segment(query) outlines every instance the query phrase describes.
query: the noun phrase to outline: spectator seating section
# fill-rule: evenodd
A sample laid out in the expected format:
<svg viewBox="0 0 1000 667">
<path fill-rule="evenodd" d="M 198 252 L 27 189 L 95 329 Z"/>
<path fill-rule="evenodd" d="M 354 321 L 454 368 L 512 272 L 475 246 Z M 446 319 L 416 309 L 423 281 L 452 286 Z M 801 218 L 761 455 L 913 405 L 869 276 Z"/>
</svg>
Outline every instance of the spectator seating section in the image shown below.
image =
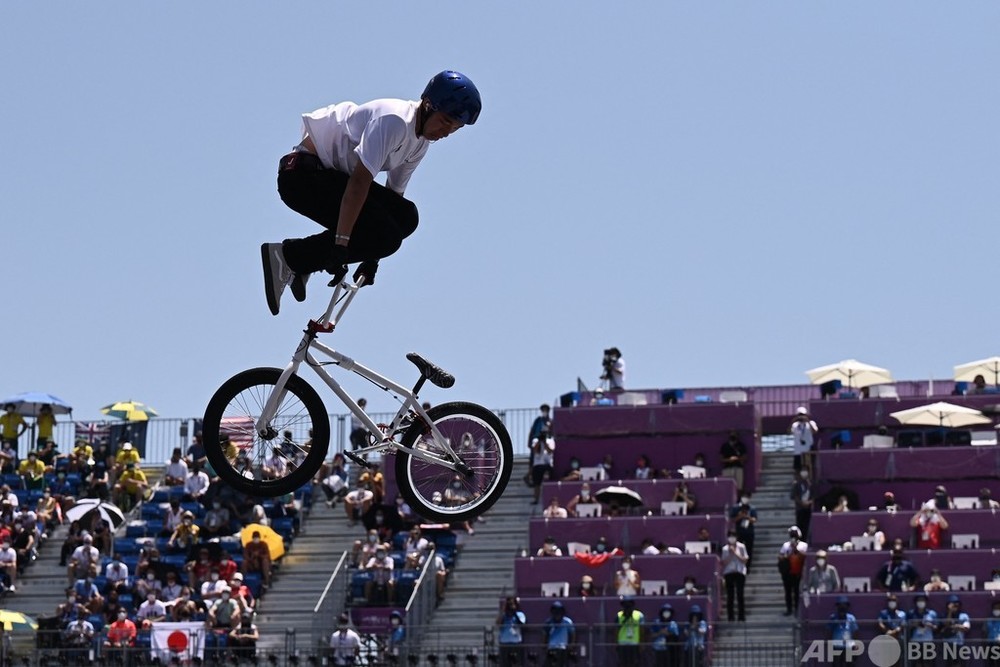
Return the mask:
<svg viewBox="0 0 1000 667">
<path fill-rule="evenodd" d="M 695 496 L 696 502 L 694 513 L 724 512 L 736 502 L 738 490 L 733 479 L 726 477 L 716 477 L 704 479 L 694 479 L 686 481 L 689 491 Z M 654 479 L 650 480 L 614 479 L 602 482 L 588 482 L 592 494 L 610 485 L 624 486 L 637 492 L 643 500 L 645 507 L 661 514 L 662 503 L 673 501 L 675 492 L 683 480 L 677 479 Z M 547 506 L 553 497 L 557 497 L 563 507 L 578 494 L 584 482 L 580 481 L 556 481 L 543 484 L 541 496 L 543 506 Z"/>
<path fill-rule="evenodd" d="M 864 532 L 869 518 L 876 517 L 888 543 L 897 537 L 904 539 L 904 544 L 912 546 L 915 531 L 909 524 L 914 512 L 849 512 L 839 513 L 813 513 L 810 528 L 809 544 L 812 549 L 825 548 L 832 545 L 841 545 Z M 942 534 L 942 545 L 947 550 L 951 545 L 951 537 L 966 536 L 964 540 L 969 540 L 969 536 L 975 536 L 979 548 L 990 547 L 1000 547 L 1000 510 L 955 510 L 943 512 L 950 528 Z"/>
<path fill-rule="evenodd" d="M 594 545 L 602 537 L 606 538 L 610 547 L 619 546 L 626 552 L 637 552 L 643 540 L 649 538 L 655 544 L 661 541 L 671 546 L 683 549 L 685 541 L 695 541 L 700 527 L 707 527 L 712 541 L 719 545 L 725 541 L 728 525 L 728 519 L 723 514 L 709 515 L 614 517 L 562 519 L 532 518 L 529 527 L 529 540 L 533 554 L 549 536 L 554 537 L 561 550 L 566 554 L 568 542 L 582 542 Z"/>
<path fill-rule="evenodd" d="M 909 560 L 917 571 L 920 586 L 927 582 L 932 569 L 938 569 L 944 579 L 959 576 L 974 577 L 978 587 L 982 590 L 982 582 L 991 581 L 993 568 L 1000 567 L 1000 549 L 941 549 L 937 550 L 913 550 L 905 552 L 905 558 Z M 865 577 L 871 579 L 871 590 L 881 589 L 875 578 L 881 566 L 889 560 L 890 554 L 886 551 L 872 551 L 860 552 L 829 552 L 828 563 L 836 568 L 842 580 L 851 577 Z M 807 559 L 806 568 L 815 564 L 815 554 L 812 547 Z"/>
<path fill-rule="evenodd" d="M 836 482 L 821 480 L 815 485 L 817 498 L 822 499 L 832 489 L 846 489 L 857 496 L 857 506 L 852 509 L 866 510 L 871 507 L 883 508 L 885 491 L 892 492 L 900 512 L 914 512 L 933 496 L 935 487 L 939 484 L 945 484 L 948 493 L 953 499 L 962 498 L 974 498 L 978 500 L 979 490 L 985 487 L 996 491 L 995 495 L 1000 499 L 1000 486 L 995 479 L 966 479 L 956 480 L 937 476 L 921 481 L 909 480 L 905 481 L 867 480 Z M 968 506 L 969 500 L 963 501 Z M 956 507 L 952 509 L 969 509 Z"/>
</svg>

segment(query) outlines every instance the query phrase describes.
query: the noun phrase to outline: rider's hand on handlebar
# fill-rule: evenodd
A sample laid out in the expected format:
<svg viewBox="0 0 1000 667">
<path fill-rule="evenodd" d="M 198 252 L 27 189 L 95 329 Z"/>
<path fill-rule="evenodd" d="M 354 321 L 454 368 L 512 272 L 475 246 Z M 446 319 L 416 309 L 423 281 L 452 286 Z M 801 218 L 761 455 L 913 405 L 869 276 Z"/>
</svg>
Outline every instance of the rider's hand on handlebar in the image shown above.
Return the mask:
<svg viewBox="0 0 1000 667">
<path fill-rule="evenodd" d="M 374 285 L 375 277 L 378 267 L 378 261 L 374 260 L 365 260 L 357 268 L 353 275 L 353 278 L 356 284 L 360 277 L 364 276 L 365 280 L 364 285 Z"/>
<path fill-rule="evenodd" d="M 325 269 L 327 273 L 331 274 L 333 277 L 329 284 L 331 287 L 339 284 L 344 278 L 348 272 L 347 263 L 347 257 L 348 251 L 346 246 L 338 245 L 334 245 L 329 258 L 328 263 Z"/>
</svg>

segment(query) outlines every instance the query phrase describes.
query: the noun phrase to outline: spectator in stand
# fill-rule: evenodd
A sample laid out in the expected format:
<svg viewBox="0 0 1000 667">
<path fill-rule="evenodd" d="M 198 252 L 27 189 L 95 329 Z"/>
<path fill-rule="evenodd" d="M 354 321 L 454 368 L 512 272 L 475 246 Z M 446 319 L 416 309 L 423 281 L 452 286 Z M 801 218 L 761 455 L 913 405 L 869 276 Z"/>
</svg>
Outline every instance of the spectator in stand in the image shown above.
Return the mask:
<svg viewBox="0 0 1000 667">
<path fill-rule="evenodd" d="M 181 596 L 183 587 L 179 579 L 177 573 L 173 570 L 166 572 L 166 580 L 159 592 L 159 598 L 165 602 L 172 602 L 176 600 Z"/>
<path fill-rule="evenodd" d="M 554 537 L 548 536 L 541 547 L 537 551 L 536 556 L 545 557 L 559 557 L 563 555 L 559 546 L 557 545 Z"/>
<path fill-rule="evenodd" d="M 250 589 L 244 583 L 244 578 L 242 573 L 238 572 L 234 572 L 229 581 L 230 588 L 233 599 L 237 602 L 241 609 L 245 611 L 253 611 L 256 605 L 256 601 Z"/>
<path fill-rule="evenodd" d="M 187 586 L 182 586 L 180 597 L 176 599 L 170 609 L 171 615 L 171 619 L 175 622 L 188 621 L 193 619 L 198 612 L 198 608 L 197 604 L 192 598 L 192 592 L 191 588 Z"/>
<path fill-rule="evenodd" d="M 107 581 L 108 589 L 113 590 L 128 586 L 129 572 L 128 566 L 122 560 L 120 554 L 116 553 L 110 562 L 105 566 L 104 575 Z"/>
<path fill-rule="evenodd" d="M 829 616 L 828 627 L 829 639 L 835 652 L 833 665 L 847 665 L 849 660 L 847 656 L 851 655 L 851 649 L 854 645 L 853 639 L 859 628 L 856 617 L 849 611 L 850 602 L 847 596 L 842 595 L 837 597 L 835 605 L 835 611 Z"/>
<path fill-rule="evenodd" d="M 642 540 L 640 547 L 640 553 L 643 555 L 658 555 L 662 553 L 658 547 L 654 545 L 652 538 L 646 538 Z"/>
<path fill-rule="evenodd" d="M 655 667 L 678 667 L 681 653 L 681 630 L 673 615 L 673 608 L 671 604 L 665 603 L 661 607 L 656 618 L 650 626 L 650 638 L 652 646 Z"/>
<path fill-rule="evenodd" d="M 591 487 L 589 483 L 585 482 L 581 485 L 579 493 L 569 500 L 566 506 L 567 514 L 574 517 L 577 516 L 577 506 L 580 504 L 590 504 L 596 502 L 591 493 Z"/>
<path fill-rule="evenodd" d="M 229 631 L 239 623 L 240 617 L 240 610 L 238 604 L 232 599 L 228 584 L 223 583 L 219 593 L 210 603 L 208 598 L 204 598 L 209 606 L 206 622 L 207 627 L 212 629 Z"/>
<path fill-rule="evenodd" d="M 638 458 L 636 463 L 636 467 L 633 473 L 633 478 L 639 480 L 646 480 L 656 478 L 656 470 L 651 464 L 649 457 L 642 453 Z"/>
<path fill-rule="evenodd" d="M 613 554 L 613 552 L 610 548 L 606 537 L 601 536 L 598 540 L 592 547 L 591 552 L 595 554 L 602 554 L 606 553 Z"/>
<path fill-rule="evenodd" d="M 898 643 L 900 649 L 899 658 L 890 667 L 899 667 L 904 648 L 904 634 L 906 626 L 906 613 L 898 607 L 898 599 L 895 593 L 889 592 L 886 596 L 886 605 L 879 613 L 876 620 L 878 634 L 887 636 L 893 639 Z"/>
<path fill-rule="evenodd" d="M 326 469 L 320 473 L 320 478 L 321 482 L 319 485 L 325 496 L 327 505 L 332 508 L 338 500 L 343 500 L 344 496 L 348 493 L 347 483 L 348 479 L 344 457 L 338 452 L 333 458 L 329 465 L 323 465 Z"/>
<path fill-rule="evenodd" d="M 349 628 L 349 616 L 345 613 L 338 617 L 338 630 L 331 635 L 330 640 L 331 658 L 333 667 L 349 667 L 356 664 L 356 659 L 360 656 L 361 638 L 355 631 Z"/>
<path fill-rule="evenodd" d="M 182 508 L 179 497 L 175 496 L 170 498 L 168 505 L 163 511 L 163 528 L 159 533 L 158 537 L 171 537 L 182 524 L 185 513 L 190 513 Z"/>
<path fill-rule="evenodd" d="M 751 496 L 749 492 L 743 491 L 738 504 L 729 509 L 729 519 L 734 522 L 734 527 L 738 541 L 744 544 L 748 556 L 747 565 L 748 569 L 752 561 L 753 547 L 755 536 L 755 525 L 757 521 L 757 510 L 751 503 Z"/>
<path fill-rule="evenodd" d="M 837 504 L 829 511 L 840 513 L 847 512 L 851 511 L 849 500 L 846 495 L 842 495 L 838 497 Z"/>
<path fill-rule="evenodd" d="M 61 515 L 57 511 L 59 508 L 56 500 L 49 489 L 46 489 L 37 504 L 35 509 L 39 522 L 43 524 L 47 532 L 52 531 L 61 520 Z M 43 536 L 47 539 L 47 535 Z"/>
<path fill-rule="evenodd" d="M 232 653 L 239 662 L 246 660 L 256 665 L 256 646 L 259 639 L 259 629 L 253 621 L 254 616 L 252 611 L 244 611 L 240 616 L 240 622 L 229 632 L 227 646 L 232 647 Z"/>
<path fill-rule="evenodd" d="M 202 467 L 207 464 L 207 457 L 203 441 L 202 433 L 196 433 L 193 437 L 192 443 L 185 452 L 185 461 L 189 468 L 193 468 L 196 465 Z"/>
<path fill-rule="evenodd" d="M 727 439 L 721 447 L 720 453 L 722 468 L 722 476 L 734 479 L 737 489 L 744 489 L 744 468 L 747 456 L 747 450 L 745 445 L 740 439 L 737 430 L 731 430 Z"/>
<path fill-rule="evenodd" d="M 828 553 L 824 550 L 819 550 L 816 554 L 815 564 L 809 569 L 805 577 L 803 589 L 811 594 L 818 594 L 839 592 L 841 588 L 841 581 L 838 570 L 828 562 Z"/>
<path fill-rule="evenodd" d="M 685 575 L 683 579 L 683 585 L 675 591 L 675 595 L 691 595 L 700 594 L 706 592 L 706 587 L 698 584 L 696 578 L 692 575 Z"/>
<path fill-rule="evenodd" d="M 113 496 L 117 505 L 127 511 L 142 501 L 150 487 L 145 474 L 140 468 L 138 463 L 130 462 L 126 464 L 125 471 L 121 473 L 114 487 Z"/>
<path fill-rule="evenodd" d="M 105 649 L 126 649 L 131 648 L 134 644 L 137 633 L 137 629 L 135 625 L 129 618 L 125 610 L 120 610 L 117 615 L 117 620 L 109 626 L 104 643 Z M 124 651 L 120 658 L 127 660 L 128 656 Z"/>
<path fill-rule="evenodd" d="M 569 660 L 570 649 L 575 641 L 575 630 L 573 622 L 565 613 L 565 608 L 562 602 L 557 600 L 550 606 L 550 616 L 545 622 L 543 629 L 546 645 L 546 656 L 545 663 L 546 667 L 566 667 Z"/>
<path fill-rule="evenodd" d="M 690 490 L 686 480 L 681 480 L 678 484 L 674 491 L 673 498 L 673 502 L 681 502 L 685 503 L 688 514 L 692 513 L 696 507 L 697 501 L 696 494 Z"/>
<path fill-rule="evenodd" d="M 4 406 L 4 414 L 0 416 L 0 437 L 6 443 L 12 443 L 15 450 L 17 441 L 22 434 L 26 431 L 28 426 L 23 416 L 18 413 L 14 403 L 9 403 Z"/>
<path fill-rule="evenodd" d="M 349 434 L 349 441 L 354 449 L 361 449 L 369 444 L 369 433 L 363 422 L 357 416 L 351 413 L 351 430 Z M 365 398 L 359 398 L 357 404 L 362 412 L 366 412 L 367 402 Z"/>
<path fill-rule="evenodd" d="M 60 453 L 56 443 L 53 439 L 49 438 L 40 444 L 37 450 L 39 459 L 45 467 L 45 472 L 50 473 L 54 472 L 57 461 L 61 458 L 67 458 L 68 455 Z"/>
<path fill-rule="evenodd" d="M 425 556 L 430 547 L 430 543 L 423 535 L 419 526 L 413 526 L 409 531 L 406 538 L 403 543 L 403 552 L 407 554 L 414 552 L 418 552 L 422 557 Z"/>
<path fill-rule="evenodd" d="M 541 486 L 545 479 L 551 475 L 555 446 L 555 442 L 551 435 L 550 424 L 546 424 L 533 441 L 530 448 L 532 461 L 531 475 L 533 490 L 533 499 L 532 504 L 538 504 L 541 490 Z"/>
<path fill-rule="evenodd" d="M 818 426 L 810 417 L 808 411 L 805 407 L 799 406 L 796 411 L 796 416 L 789 428 L 789 433 L 793 438 L 793 468 L 796 473 L 803 469 L 812 472 L 812 454 L 815 444 L 815 439 L 818 432 Z M 803 534 L 809 534 L 805 530 Z"/>
<path fill-rule="evenodd" d="M 711 553 L 719 554 L 721 552 L 719 543 L 713 540 L 708 527 L 703 525 L 699 527 L 696 537 L 696 541 L 705 542 L 709 543 L 709 549 Z"/>
<path fill-rule="evenodd" d="M 45 464 L 39 460 L 37 452 L 31 450 L 28 454 L 26 459 L 21 461 L 18 467 L 18 474 L 22 478 L 25 489 L 34 490 L 41 490 L 44 486 Z"/>
<path fill-rule="evenodd" d="M 162 589 L 162 584 L 157 578 L 157 574 L 155 569 L 151 567 L 147 567 L 142 576 L 135 577 L 134 592 L 138 598 L 142 599 L 151 593 L 158 597 Z"/>
<path fill-rule="evenodd" d="M 645 620 L 642 612 L 635 609 L 635 599 L 630 596 L 623 596 L 620 601 L 621 609 L 616 613 L 617 631 L 617 648 L 618 664 L 622 666 L 637 667 L 640 663 L 640 644 L 643 638 L 643 625 Z"/>
<path fill-rule="evenodd" d="M 259 531 L 254 531 L 251 535 L 251 542 L 243 547 L 243 570 L 244 574 L 255 573 L 261 574 L 265 588 L 270 587 L 271 575 L 271 565 L 272 561 L 269 548 L 266 543 L 262 541 L 261 536 Z"/>
<path fill-rule="evenodd" d="M 211 506 L 200 523 L 201 531 L 201 539 L 206 540 L 224 536 L 231 534 L 230 525 L 231 518 L 229 510 L 223 506 L 220 500 L 216 498 L 212 501 Z"/>
<path fill-rule="evenodd" d="M 152 591 L 146 594 L 145 600 L 139 607 L 136 613 L 136 620 L 140 622 L 141 629 L 149 629 L 154 622 L 166 620 L 167 614 L 165 606 L 158 598 L 156 592 Z"/>
<path fill-rule="evenodd" d="M 909 628 L 908 643 L 923 645 L 933 643 L 938 627 L 938 615 L 928 604 L 928 595 L 919 592 L 914 598 L 913 607 L 907 614 L 907 619 Z M 934 667 L 936 650 L 925 650 L 937 648 L 921 646 L 915 653 L 918 658 L 907 663 L 912 667 Z M 930 660 L 922 660 L 924 655 L 931 656 Z"/>
<path fill-rule="evenodd" d="M 684 645 L 685 665 L 700 667 L 705 664 L 706 643 L 708 631 L 708 625 L 705 619 L 700 605 L 694 603 L 689 609 L 689 617 L 688 622 L 684 629 Z"/>
<path fill-rule="evenodd" d="M 19 463 L 17 453 L 16 440 L 3 440 L 0 446 L 0 474 L 15 474 Z"/>
<path fill-rule="evenodd" d="M 203 472 L 199 464 L 196 463 L 191 466 L 189 475 L 185 478 L 183 500 L 189 502 L 193 501 L 200 502 L 210 486 L 210 480 L 207 474 Z"/>
<path fill-rule="evenodd" d="M 728 621 L 733 622 L 737 617 L 734 611 L 734 603 L 738 610 L 738 621 L 746 621 L 745 600 L 745 583 L 747 572 L 747 564 L 749 557 L 745 545 L 739 542 L 735 530 L 730 530 L 727 536 L 727 544 L 723 547 L 721 558 L 722 572 L 726 587 L 727 615 Z"/>
<path fill-rule="evenodd" d="M 213 565 L 210 571 L 208 580 L 202 583 L 200 593 L 203 600 L 207 603 L 221 598 L 223 594 L 230 595 L 230 589 L 228 581 L 221 577 L 219 569 L 217 565 Z"/>
<path fill-rule="evenodd" d="M 172 534 L 167 543 L 167 547 L 173 551 L 187 553 L 193 546 L 199 542 L 200 531 L 200 527 L 194 523 L 194 514 L 190 511 L 185 511 L 182 516 L 182 520 Z"/>
<path fill-rule="evenodd" d="M 61 556 L 59 566 L 67 566 L 67 560 L 83 542 L 84 531 L 79 521 L 72 521 L 69 527 L 66 538 L 61 548 Z"/>
<path fill-rule="evenodd" d="M 99 454 L 95 454 L 94 465 L 91 470 L 91 474 L 87 485 L 87 489 L 86 493 L 81 495 L 99 498 L 103 501 L 107 501 L 110 497 L 111 489 L 110 472 L 110 468 L 106 463 L 102 463 L 102 459 L 96 458 Z M 57 489 L 53 488 L 53 493 L 58 496 L 59 494 Z M 58 471 L 57 477 L 62 474 L 62 471 Z M 105 445 L 100 446 L 106 449 Z M 62 480 L 65 481 L 65 475 Z"/>
<path fill-rule="evenodd" d="M 528 471 L 524 478 L 525 483 L 529 486 L 533 485 L 531 473 L 534 463 L 534 455 L 533 444 L 543 430 L 549 429 L 551 424 L 549 416 L 551 407 L 547 404 L 542 404 L 539 409 L 541 413 L 534 420 L 529 430 L 527 441 L 527 446 L 529 454 L 529 462 Z"/>
<path fill-rule="evenodd" d="M 548 518 L 568 518 L 568 513 L 566 508 L 561 507 L 558 497 L 553 496 L 545 510 L 543 512 L 543 517 Z"/>
<path fill-rule="evenodd" d="M 370 469 L 363 472 L 358 479 L 359 485 L 363 485 L 368 484 L 374 495 L 372 504 L 379 505 L 383 503 L 385 496 L 385 481 L 383 473 L 380 470 L 380 465 L 376 462 L 369 462 Z"/>
<path fill-rule="evenodd" d="M 222 581 L 231 582 L 234 575 L 238 574 L 238 565 L 235 560 L 231 559 L 229 553 L 223 549 L 220 551 L 217 563 L 217 567 Z"/>
<path fill-rule="evenodd" d="M 88 655 L 95 635 L 95 629 L 92 623 L 84 616 L 77 614 L 75 618 L 68 624 L 62 634 L 64 645 L 68 648 L 65 657 L 70 664 L 88 664 L 90 660 Z"/>
<path fill-rule="evenodd" d="M 923 549 L 937 549 L 941 547 L 941 532 L 949 528 L 948 522 L 935 506 L 932 501 L 928 501 L 910 520 L 910 527 L 917 529 L 917 547 Z"/>
<path fill-rule="evenodd" d="M 938 511 L 953 508 L 953 500 L 948 493 L 946 487 L 942 485 L 938 485 L 935 489 L 934 496 L 924 504 L 931 503 Z"/>
<path fill-rule="evenodd" d="M 886 541 L 886 537 L 883 531 L 880 529 L 878 519 L 874 517 L 870 517 L 868 520 L 866 529 L 863 535 L 874 538 L 873 550 L 882 550 Z"/>
<path fill-rule="evenodd" d="M 937 592 L 950 592 L 950 584 L 942 579 L 941 573 L 939 569 L 935 568 L 931 570 L 929 580 L 923 587 L 924 592 L 928 593 Z"/>
<path fill-rule="evenodd" d="M 75 549 L 70 557 L 67 572 L 68 581 L 70 585 L 79 579 L 97 576 L 100 559 L 100 553 L 93 545 L 93 537 L 89 534 L 84 534 L 82 538 L 82 544 Z"/>
<path fill-rule="evenodd" d="M 906 592 L 914 590 L 919 578 L 916 570 L 911 562 L 904 558 L 903 548 L 895 547 L 891 550 L 890 560 L 882 565 L 876 574 L 874 584 L 878 589 L 895 592 Z"/>
<path fill-rule="evenodd" d="M 632 596 L 639 595 L 641 590 L 641 574 L 635 569 L 634 569 L 631 556 L 626 555 L 622 561 L 619 569 L 614 576 L 614 580 L 615 594 L 621 596 Z"/>
<path fill-rule="evenodd" d="M 367 483 L 347 493 L 344 498 L 344 506 L 346 515 L 352 526 L 356 524 L 359 519 L 366 514 L 373 504 L 374 498 L 374 491 L 372 490 L 371 483 Z"/>
<path fill-rule="evenodd" d="M 196 558 L 185 563 L 185 569 L 188 573 L 189 584 L 192 590 L 196 592 L 200 590 L 202 583 L 209 580 L 209 575 L 214 564 L 210 557 L 210 552 L 208 548 L 203 546 L 199 548 Z"/>
<path fill-rule="evenodd" d="M 12 593 L 16 591 L 16 584 L 18 571 L 17 556 L 16 551 L 12 548 L 9 535 L 6 535 L 0 545 L 0 575 L 2 575 L 5 581 L 6 591 Z"/>
<path fill-rule="evenodd" d="M 520 608 L 518 598 L 514 597 L 507 597 L 502 604 L 495 623 L 499 630 L 498 634 L 499 654 L 499 667 L 517 667 L 524 664 L 523 637 L 522 627 L 527 623 L 526 615 Z"/>
<path fill-rule="evenodd" d="M 795 505 L 795 512 L 796 524 L 802 532 L 803 537 L 808 536 L 814 499 L 811 485 L 809 469 L 803 468 L 796 473 L 798 478 L 793 482 L 790 495 Z"/>
<path fill-rule="evenodd" d="M 162 483 L 167 486 L 182 486 L 188 476 L 188 464 L 182 459 L 181 450 L 179 447 L 173 450 L 170 460 L 166 466 L 162 480 Z"/>
<path fill-rule="evenodd" d="M 139 452 L 133 447 L 132 443 L 123 438 L 119 442 L 119 448 L 115 456 L 114 473 L 117 477 L 126 469 L 129 463 L 136 464 L 141 463 L 141 458 Z"/>
<path fill-rule="evenodd" d="M 365 566 L 365 570 L 371 572 L 374 577 L 365 583 L 365 598 L 369 604 L 391 604 L 394 599 L 394 584 L 393 577 L 394 561 L 388 555 L 389 546 L 381 543 L 376 550 L 375 554 Z"/>
<path fill-rule="evenodd" d="M 992 499 L 991 490 L 987 487 L 980 488 L 978 500 L 975 506 L 975 509 L 1000 509 L 1000 502 Z"/>
<path fill-rule="evenodd" d="M 960 651 L 957 647 L 963 646 L 965 642 L 965 636 L 971 629 L 971 621 L 969 615 L 962 609 L 961 600 L 958 595 L 953 594 L 948 597 L 946 611 L 939 616 L 939 632 L 943 642 L 947 644 L 951 644 L 954 650 L 945 653 L 946 657 L 945 664 L 949 666 L 961 666 L 967 664 L 964 658 L 960 656 Z"/>
<path fill-rule="evenodd" d="M 592 576 L 588 575 L 583 575 L 578 586 L 576 594 L 579 597 L 591 597 L 598 594 L 595 588 Z"/>
<path fill-rule="evenodd" d="M 598 387 L 594 389 L 590 405 L 595 406 L 611 406 L 615 405 L 615 400 L 607 396 L 602 388 Z"/>
<path fill-rule="evenodd" d="M 81 438 L 77 438 L 69 456 L 68 469 L 73 472 L 78 473 L 85 477 L 88 475 L 93 465 L 94 450 L 88 440 Z"/>
<path fill-rule="evenodd" d="M 788 531 L 789 539 L 780 548 L 778 556 L 778 568 L 781 575 L 784 589 L 785 605 L 784 616 L 789 616 L 798 611 L 799 606 L 801 582 L 808 545 L 801 540 L 802 534 L 798 526 L 791 526 Z"/>
</svg>

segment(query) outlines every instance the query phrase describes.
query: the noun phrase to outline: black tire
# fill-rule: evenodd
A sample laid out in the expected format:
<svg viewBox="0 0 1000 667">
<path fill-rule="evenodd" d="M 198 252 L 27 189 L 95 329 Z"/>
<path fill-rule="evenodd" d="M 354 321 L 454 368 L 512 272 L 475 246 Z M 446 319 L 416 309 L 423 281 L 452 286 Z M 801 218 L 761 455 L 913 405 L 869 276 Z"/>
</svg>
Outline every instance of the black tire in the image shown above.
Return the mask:
<svg viewBox="0 0 1000 667">
<path fill-rule="evenodd" d="M 255 368 L 238 374 L 227 381 L 218 389 L 207 406 L 202 429 L 202 436 L 207 458 L 216 474 L 227 484 L 238 491 L 255 497 L 275 497 L 292 492 L 310 481 L 320 468 L 328 448 L 330 433 L 329 419 L 321 399 L 314 389 L 300 377 L 292 374 L 285 386 L 286 392 L 265 437 L 255 431 L 255 423 L 282 372 L 275 368 Z M 263 462 L 275 450 L 286 464 L 286 472 L 276 478 L 264 479 Z M 282 434 L 290 430 L 294 436 L 286 442 Z M 223 446 L 222 436 L 227 436 L 232 444 Z M 304 458 L 296 465 L 293 460 L 303 454 Z"/>
<path fill-rule="evenodd" d="M 457 402 L 438 405 L 428 410 L 429 417 L 451 444 L 452 448 L 472 470 L 470 475 L 457 473 L 441 465 L 424 461 L 400 450 L 396 454 L 396 483 L 400 492 L 414 511 L 425 519 L 444 522 L 469 520 L 486 512 L 502 495 L 511 477 L 513 453 L 510 436 L 500 419 L 488 409 L 470 403 Z M 433 442 L 422 438 L 430 434 L 430 429 L 419 420 L 408 428 L 401 441 L 403 446 L 427 449 L 434 446 Z M 461 483 L 461 488 L 456 491 L 448 489 L 451 483 Z"/>
</svg>

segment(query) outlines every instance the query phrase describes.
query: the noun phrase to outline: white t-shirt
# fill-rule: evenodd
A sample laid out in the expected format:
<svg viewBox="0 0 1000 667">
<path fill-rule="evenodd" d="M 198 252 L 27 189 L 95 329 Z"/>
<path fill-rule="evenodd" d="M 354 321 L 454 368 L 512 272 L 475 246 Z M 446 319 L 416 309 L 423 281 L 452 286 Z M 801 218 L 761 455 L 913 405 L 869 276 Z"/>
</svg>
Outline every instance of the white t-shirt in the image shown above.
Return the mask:
<svg viewBox="0 0 1000 667">
<path fill-rule="evenodd" d="M 416 114 L 420 102 L 394 99 L 379 99 L 360 105 L 350 102 L 335 104 L 303 115 L 304 130 L 311 138 L 321 161 L 326 167 L 350 174 L 360 161 L 373 176 L 387 171 L 386 186 L 399 194 L 403 193 L 414 170 L 426 153 L 431 142 L 416 135 Z"/>
<path fill-rule="evenodd" d="M 793 450 L 795 454 L 802 454 L 811 450 L 814 443 L 814 432 L 817 428 L 816 422 L 810 420 L 795 420 L 791 427 L 791 432 L 793 439 Z"/>
<path fill-rule="evenodd" d="M 623 390 L 625 381 L 625 361 L 620 357 L 612 366 L 609 376 L 609 388 L 612 390 Z"/>
<path fill-rule="evenodd" d="M 338 630 L 332 634 L 330 640 L 330 648 L 333 649 L 333 657 L 336 664 L 348 664 L 344 660 L 353 659 L 355 653 L 355 649 L 360 647 L 360 636 L 354 631 L 349 628 L 343 631 Z"/>
</svg>

